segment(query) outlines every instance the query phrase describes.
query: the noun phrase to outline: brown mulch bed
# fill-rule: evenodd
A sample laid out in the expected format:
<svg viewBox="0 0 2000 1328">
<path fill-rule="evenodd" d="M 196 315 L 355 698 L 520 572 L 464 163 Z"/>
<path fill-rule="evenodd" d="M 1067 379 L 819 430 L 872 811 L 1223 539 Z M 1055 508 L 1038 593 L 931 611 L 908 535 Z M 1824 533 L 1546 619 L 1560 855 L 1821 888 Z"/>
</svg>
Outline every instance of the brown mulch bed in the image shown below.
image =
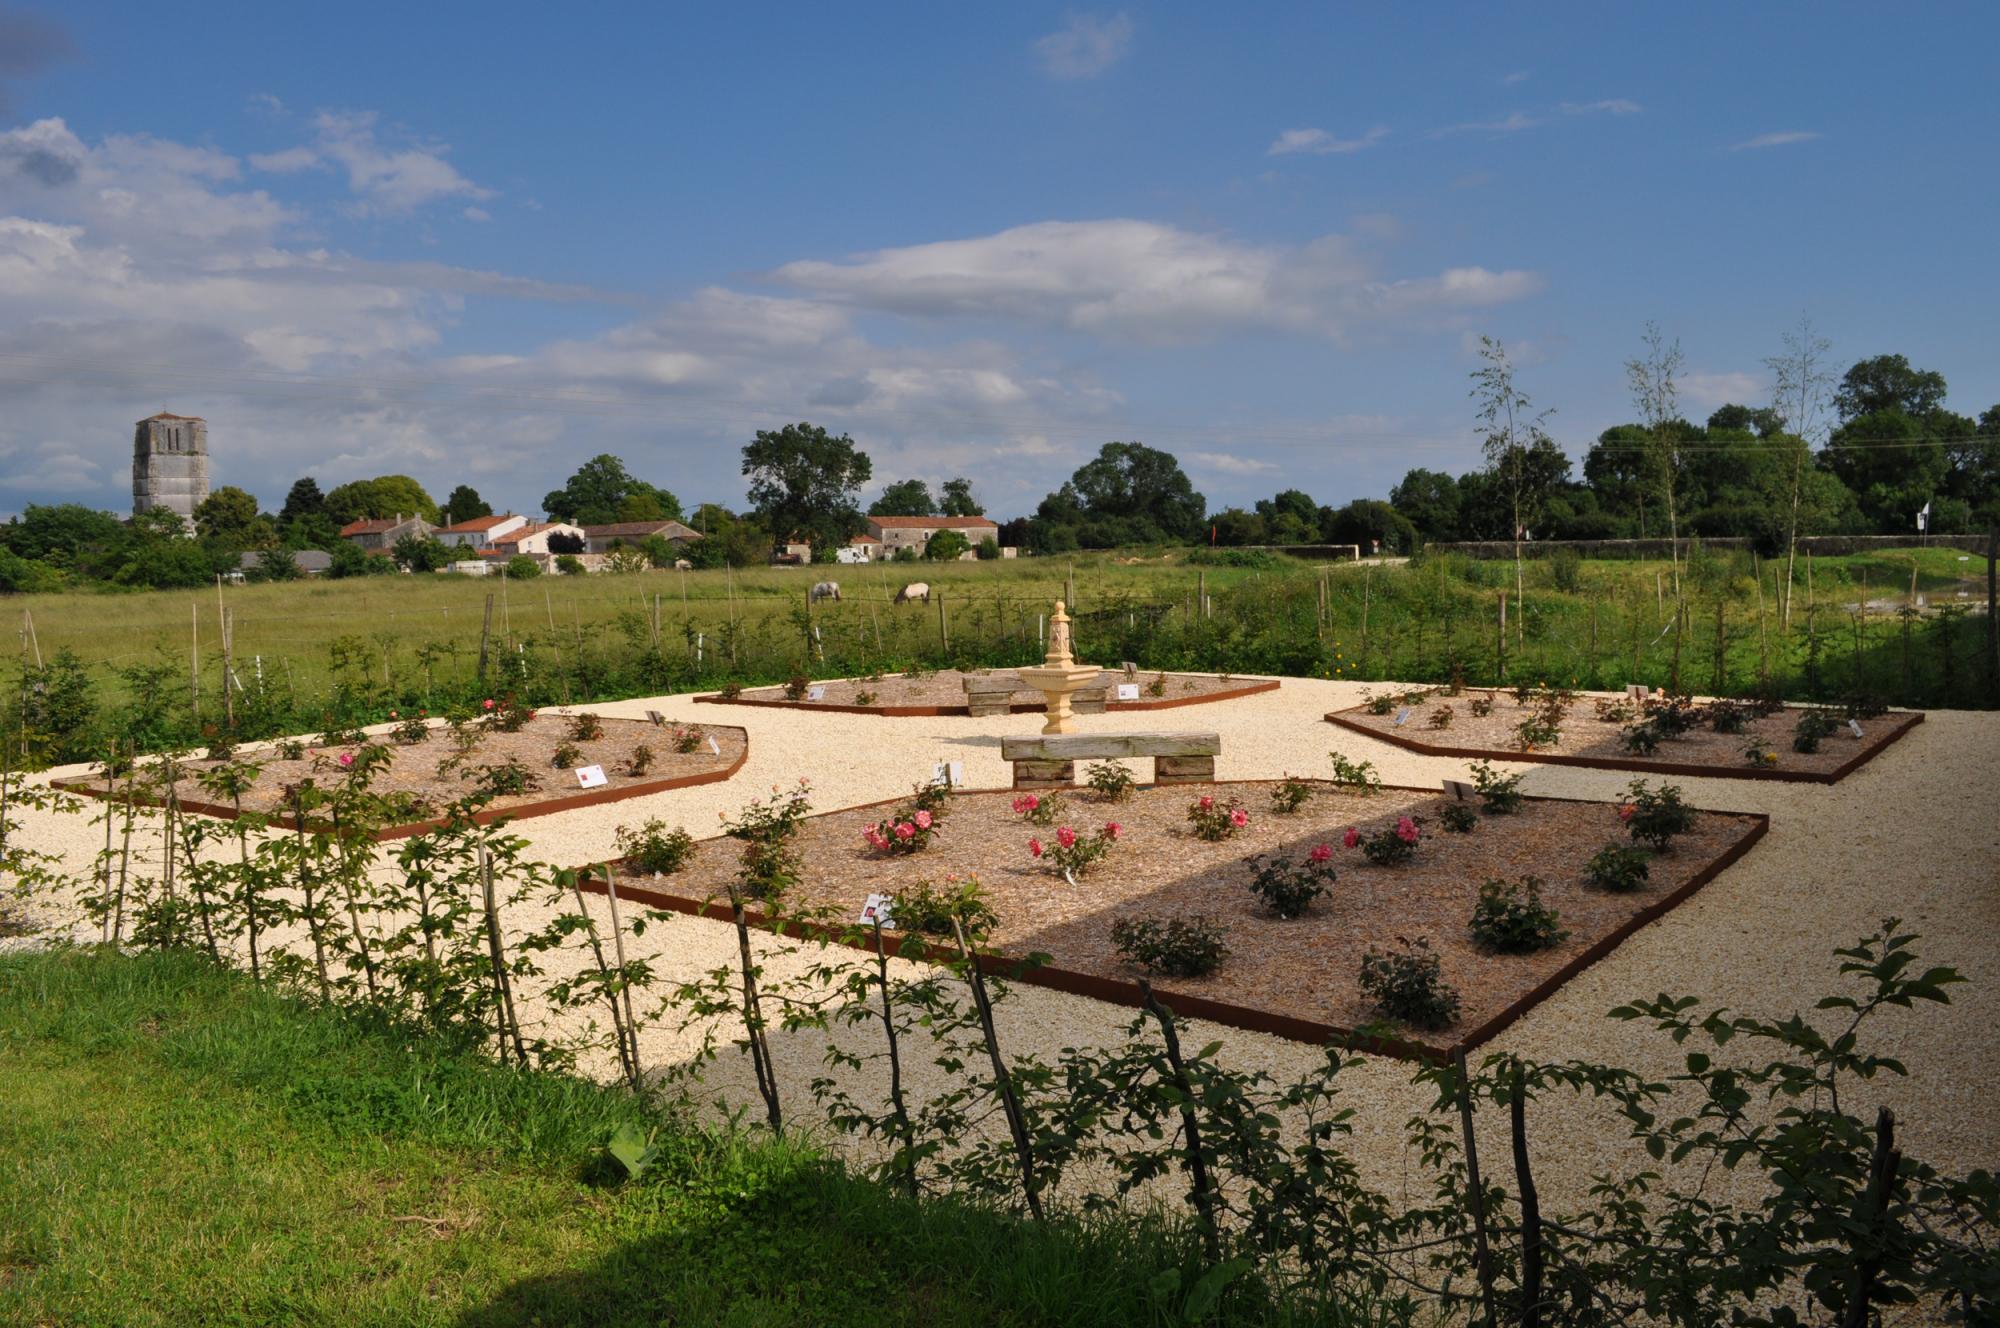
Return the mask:
<svg viewBox="0 0 2000 1328">
<path fill-rule="evenodd" d="M 966 713 L 965 678 L 995 671 L 944 669 L 929 673 L 885 675 L 877 679 L 814 680 L 812 686 L 823 691 L 819 697 L 792 702 L 782 686 L 744 689 L 738 697 L 702 696 L 703 701 L 732 700 L 761 704 L 778 703 L 809 710 L 815 707 L 929 714 Z M 1108 710 L 1147 709 L 1220 700 L 1278 687 L 1277 680 L 1251 677 L 1165 673 L 1140 669 L 1131 677 L 1121 670 L 1105 668 L 1096 683 L 1106 688 Z M 1046 697 L 1031 688 L 1013 693 L 1012 709 L 1039 712 L 1046 707 Z M 1115 700 L 1117 685 L 1130 682 L 1138 686 L 1137 700 Z"/>
<path fill-rule="evenodd" d="M 567 770 L 551 764 L 556 747 L 571 740 L 571 716 L 543 710 L 517 732 L 486 731 L 460 768 L 440 772 L 439 765 L 458 755 L 449 731 L 433 726 L 428 741 L 403 746 L 384 734 L 374 739 L 387 745 L 393 757 L 368 786 L 373 794 L 411 794 L 426 804 L 410 819 L 421 822 L 471 791 L 474 783 L 465 772 L 513 759 L 530 768 L 541 787 L 525 794 L 496 797 L 488 806 L 488 814 L 532 815 L 543 804 L 564 803 L 587 794 L 599 801 L 733 772 L 747 754 L 748 734 L 739 727 L 680 723 L 670 718 L 666 728 L 644 721 L 603 718 L 601 738 L 573 742 L 581 754 Z M 238 758 L 260 765 L 257 782 L 242 800 L 245 811 L 275 814 L 285 811 L 284 787 L 310 777 L 324 787 L 337 783 L 341 776 L 340 755 L 355 749 L 309 744 L 302 760 L 283 760 L 274 749 L 245 749 Z M 187 775 L 174 785 L 181 805 L 203 812 L 228 815 L 228 799 L 203 788 L 196 776 L 219 763 L 207 760 L 184 761 Z M 580 785 L 577 768 L 601 765 L 607 783 L 587 791 Z M 701 740 L 693 753 L 674 751 L 674 731 L 691 728 Z M 64 781 L 66 789 L 104 796 L 106 784 L 101 779 Z M 629 772 L 633 751 L 641 744 L 651 749 L 652 759 L 643 775 Z M 139 793 L 148 802 L 158 802 L 163 790 L 147 785 L 142 768 Z M 709 748 L 711 736 L 720 754 Z"/>
<path fill-rule="evenodd" d="M 1741 734 L 1722 734 L 1704 726 L 1664 741 L 1651 755 L 1626 751 L 1620 736 L 1628 720 L 1601 718 L 1599 702 L 1637 707 L 1623 696 L 1581 695 L 1568 711 L 1557 742 L 1524 751 L 1516 729 L 1534 708 L 1517 702 L 1511 692 L 1469 689 L 1457 697 L 1411 692 L 1389 714 L 1371 714 L 1365 705 L 1326 715 L 1335 725 L 1357 729 L 1420 752 L 1508 761 L 1548 761 L 1721 777 L 1799 779 L 1829 782 L 1870 758 L 1922 720 L 1921 712 L 1894 712 L 1859 721 L 1863 735 L 1856 739 L 1843 720 L 1814 753 L 1793 752 L 1792 741 L 1802 708 L 1790 707 L 1769 715 L 1750 718 Z M 1746 754 L 1753 741 L 1761 741 L 1776 761 L 1753 766 Z M 1433 719 L 1448 706 L 1452 715 L 1448 727 L 1432 728 Z M 1473 702 L 1490 698 L 1491 714 L 1474 715 Z M 1406 704 L 1411 712 L 1401 727 L 1395 723 L 1396 713 Z"/>
<path fill-rule="evenodd" d="M 1463 1000 L 1459 1024 L 1418 1040 L 1446 1046 L 1492 1018 L 1762 827 L 1757 817 L 1701 811 L 1692 830 L 1653 862 L 1649 885 L 1631 894 L 1611 894 L 1584 885 L 1584 863 L 1607 842 L 1627 842 L 1614 805 L 1528 798 L 1514 816 L 1484 817 L 1471 834 L 1444 833 L 1437 822 L 1442 794 L 1389 789 L 1367 797 L 1322 783 L 1302 810 L 1287 816 L 1270 810 L 1271 781 L 1141 789 L 1115 805 L 1082 790 L 1066 794 L 1068 822 L 1084 833 L 1115 819 L 1123 832 L 1112 852 L 1074 886 L 1029 856 L 1028 839 L 1052 840 L 1053 828 L 1032 826 L 1011 810 L 1012 792 L 958 794 L 934 843 L 919 854 L 881 856 L 866 848 L 861 830 L 896 810 L 895 804 L 830 812 L 807 821 L 797 839 L 804 880 L 792 904 L 828 905 L 852 922 L 869 892 L 896 892 L 924 879 L 976 875 L 1000 918 L 992 947 L 1013 956 L 1045 951 L 1055 968 L 1129 982 L 1141 975 L 1114 950 L 1112 923 L 1127 916 L 1203 913 L 1227 926 L 1230 957 L 1206 979 L 1160 979 L 1161 986 L 1238 1006 L 1352 1029 L 1379 1017 L 1357 988 L 1358 965 L 1368 948 L 1390 948 L 1398 937 L 1428 939 Z M 1529 873 L 1542 878 L 1544 899 L 1571 934 L 1558 947 L 1533 955 L 1489 955 L 1474 942 L 1467 925 L 1481 884 L 1491 878 L 1517 879 Z M 1299 858 L 1320 842 L 1332 844 L 1339 881 L 1299 919 L 1280 920 L 1249 893 L 1250 854 L 1279 852 Z M 632 884 L 689 899 L 720 898 L 736 866 L 736 844 L 725 839 L 702 842 L 691 864 L 667 879 L 625 875 Z M 1348 826 L 1365 836 L 1407 814 L 1417 819 L 1424 835 L 1412 863 L 1377 867 L 1340 843 Z M 1198 840 L 1187 829 L 1186 808 L 1203 793 L 1241 800 L 1252 821 L 1224 843 Z"/>
</svg>

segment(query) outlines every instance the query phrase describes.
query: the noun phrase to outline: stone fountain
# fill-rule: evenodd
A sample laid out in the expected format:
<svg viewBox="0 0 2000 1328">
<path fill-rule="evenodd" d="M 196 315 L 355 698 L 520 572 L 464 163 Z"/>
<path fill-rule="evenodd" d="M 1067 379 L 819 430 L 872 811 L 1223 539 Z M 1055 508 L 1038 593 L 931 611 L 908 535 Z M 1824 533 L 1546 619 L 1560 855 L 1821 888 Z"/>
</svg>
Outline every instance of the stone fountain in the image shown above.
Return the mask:
<svg viewBox="0 0 2000 1328">
<path fill-rule="evenodd" d="M 1024 684 L 1043 693 L 1047 699 L 1046 721 L 1042 733 L 1047 734 L 1069 733 L 1076 729 L 1071 699 L 1075 693 L 1098 679 L 1102 671 L 1097 667 L 1077 663 L 1072 656 L 1071 623 L 1064 602 L 1058 600 L 1050 620 L 1048 640 L 1044 663 L 1040 666 L 1020 669 L 1019 674 Z"/>
</svg>

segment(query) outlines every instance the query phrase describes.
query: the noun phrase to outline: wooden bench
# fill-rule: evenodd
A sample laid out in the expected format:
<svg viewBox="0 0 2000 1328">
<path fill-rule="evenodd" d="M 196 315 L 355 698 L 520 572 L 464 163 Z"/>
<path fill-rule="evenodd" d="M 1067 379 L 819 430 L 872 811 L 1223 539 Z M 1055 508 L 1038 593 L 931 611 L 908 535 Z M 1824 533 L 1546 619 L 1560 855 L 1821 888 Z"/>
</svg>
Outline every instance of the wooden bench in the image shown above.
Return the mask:
<svg viewBox="0 0 2000 1328">
<path fill-rule="evenodd" d="M 1036 696 L 1042 695 L 1025 685 L 1016 670 L 996 670 L 989 672 L 964 675 L 962 679 L 970 715 L 978 717 L 1010 714 L 1014 696 L 1024 691 Z M 1082 714 L 1103 713 L 1108 689 L 1103 686 L 1083 688 L 1072 695 L 1072 712 Z"/>
<path fill-rule="evenodd" d="M 1074 761 L 1152 757 L 1156 785 L 1213 782 L 1221 744 L 1219 734 L 1199 732 L 1141 733 L 1010 736 L 1002 738 L 1001 755 L 1013 765 L 1013 787 L 1027 789 L 1068 787 L 1075 782 Z"/>
</svg>

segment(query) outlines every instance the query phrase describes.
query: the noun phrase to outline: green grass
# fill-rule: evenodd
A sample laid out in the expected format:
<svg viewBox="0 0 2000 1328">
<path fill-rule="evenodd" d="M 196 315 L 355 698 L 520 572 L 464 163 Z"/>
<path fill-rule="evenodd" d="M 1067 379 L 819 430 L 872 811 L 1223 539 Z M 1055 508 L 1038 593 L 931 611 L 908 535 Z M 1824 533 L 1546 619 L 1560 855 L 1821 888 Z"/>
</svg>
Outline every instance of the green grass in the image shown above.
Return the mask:
<svg viewBox="0 0 2000 1328">
<path fill-rule="evenodd" d="M 405 1043 L 339 1014 L 304 1007 L 191 957 L 70 951 L 0 957 L 0 1323 L 73 1325 L 250 1325 L 811 1324 L 1095 1325 L 1180 1323 L 1177 1300 L 1156 1281 L 1186 1247 L 1172 1233 L 1142 1222 L 1056 1222 L 1045 1228 L 949 1202 L 908 1203 L 803 1148 L 679 1124 L 657 1180 L 615 1187 L 603 1178 L 602 1143 L 617 1123 L 642 1118 L 632 1098 L 569 1078 L 513 1073 L 475 1057 Z M 1302 1323 L 1310 1320 L 1244 1303 L 1207 1323 Z"/>
</svg>

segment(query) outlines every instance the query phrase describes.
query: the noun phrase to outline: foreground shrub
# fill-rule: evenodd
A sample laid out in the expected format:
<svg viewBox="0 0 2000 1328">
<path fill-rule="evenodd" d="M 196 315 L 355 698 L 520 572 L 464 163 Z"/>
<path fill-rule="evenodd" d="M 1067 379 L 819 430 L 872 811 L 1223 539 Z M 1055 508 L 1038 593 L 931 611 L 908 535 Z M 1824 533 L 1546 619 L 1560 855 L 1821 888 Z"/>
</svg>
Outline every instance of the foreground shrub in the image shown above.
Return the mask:
<svg viewBox="0 0 2000 1328">
<path fill-rule="evenodd" d="M 1041 826 L 1050 826 L 1060 821 L 1067 810 L 1067 803 L 1058 793 L 1045 794 L 1026 793 L 1016 796 L 1010 805 L 1013 811 L 1030 823 Z"/>
<path fill-rule="evenodd" d="M 1470 767 L 1474 785 L 1487 815 L 1509 815 L 1518 812 L 1524 797 L 1520 787 L 1524 776 L 1518 773 L 1510 776 L 1501 776 L 1490 763 L 1482 760 Z"/>
<path fill-rule="evenodd" d="M 1371 947 L 1361 960 L 1359 987 L 1386 1016 L 1422 1030 L 1433 1031 L 1445 1028 L 1457 1019 L 1460 1000 L 1456 989 L 1443 979 L 1440 960 L 1423 939 L 1412 941 L 1398 937 L 1398 949 L 1385 953 Z"/>
<path fill-rule="evenodd" d="M 1682 800 L 1680 788 L 1676 785 L 1664 784 L 1657 790 L 1650 789 L 1645 780 L 1636 780 L 1628 788 L 1629 801 L 1620 808 L 1619 814 L 1634 842 L 1649 844 L 1658 851 L 1665 852 L 1673 838 L 1689 830 L 1694 823 L 1696 811 Z"/>
<path fill-rule="evenodd" d="M 1468 803 L 1454 800 L 1444 804 L 1439 815 L 1439 820 L 1446 831 L 1454 833 L 1468 833 L 1475 829 L 1479 820 L 1478 812 Z"/>
<path fill-rule="evenodd" d="M 599 716 L 590 712 L 583 712 L 570 717 L 568 733 L 571 740 L 577 742 L 595 741 L 603 736 L 603 725 Z"/>
<path fill-rule="evenodd" d="M 1330 751 L 1329 756 L 1333 767 L 1332 782 L 1337 786 L 1369 797 L 1380 790 L 1382 780 L 1370 761 L 1350 762 L 1339 751 Z"/>
<path fill-rule="evenodd" d="M 1540 895 L 1542 884 L 1539 878 L 1528 874 L 1514 884 L 1492 878 L 1483 885 L 1471 917 L 1470 930 L 1480 943 L 1500 953 L 1529 953 L 1553 947 L 1567 937 L 1567 931 L 1560 926 L 1556 912 L 1543 904 Z"/>
<path fill-rule="evenodd" d="M 1121 919 L 1113 924 L 1112 937 L 1117 950 L 1133 963 L 1147 971 L 1173 977 L 1198 977 L 1213 972 L 1230 953 L 1225 943 L 1226 930 L 1203 914 Z"/>
<path fill-rule="evenodd" d="M 1794 751 L 1803 754 L 1817 753 L 1823 739 L 1831 735 L 1837 728 L 1837 722 L 1831 711 L 1814 708 L 1803 711 L 1796 722 L 1792 744 Z"/>
<path fill-rule="evenodd" d="M 892 894 L 890 918 L 898 929 L 906 933 L 945 937 L 954 936 L 953 921 L 957 921 L 970 937 L 985 935 L 998 925 L 999 920 L 975 876 L 962 879 L 948 876 L 942 886 L 934 885 L 928 878 L 920 879 L 912 888 Z"/>
<path fill-rule="evenodd" d="M 1217 842 L 1229 839 L 1249 825 L 1249 815 L 1234 798 L 1221 803 L 1211 795 L 1202 795 L 1187 807 L 1186 817 L 1195 836 L 1206 841 Z"/>
<path fill-rule="evenodd" d="M 1086 785 L 1107 801 L 1121 801 L 1128 797 L 1136 786 L 1136 780 L 1129 769 L 1120 762 L 1107 760 L 1094 763 L 1087 768 Z"/>
<path fill-rule="evenodd" d="M 1249 859 L 1256 870 L 1248 889 L 1281 918 L 1290 919 L 1301 916 L 1315 899 L 1329 890 L 1338 876 L 1331 863 L 1332 849 L 1321 843 L 1310 850 L 1304 861 L 1296 862 L 1289 857 L 1256 855 Z"/>
<path fill-rule="evenodd" d="M 1607 891 L 1626 893 L 1642 888 L 1649 879 L 1649 854 L 1639 847 L 1612 842 L 1605 845 L 1591 858 L 1586 868 L 1586 876 L 1590 883 Z"/>
<path fill-rule="evenodd" d="M 656 817 L 649 819 L 636 828 L 621 826 L 616 829 L 615 838 L 621 855 L 638 871 L 655 875 L 667 875 L 678 871 L 695 853 L 695 840 L 683 827 L 668 830 L 664 821 Z"/>
<path fill-rule="evenodd" d="M 1087 872 L 1108 854 L 1123 830 L 1118 822 L 1108 822 L 1093 834 L 1083 836 L 1070 826 L 1059 826 L 1047 844 L 1039 838 L 1030 838 L 1029 845 L 1031 856 L 1038 860 L 1044 860 L 1058 872 L 1072 879 Z"/>
<path fill-rule="evenodd" d="M 1305 780 L 1287 775 L 1270 791 L 1270 798 L 1274 812 L 1281 814 L 1294 814 L 1314 796 L 1315 790 L 1312 784 Z"/>
<path fill-rule="evenodd" d="M 474 788 L 480 793 L 492 796 L 517 796 L 540 790 L 543 786 L 540 777 L 517 759 L 511 757 L 500 763 L 486 765 L 463 773 L 473 781 Z"/>
<path fill-rule="evenodd" d="M 1412 859 L 1420 839 L 1420 832 L 1413 818 L 1406 816 L 1400 818 L 1394 827 L 1384 829 L 1360 841 L 1359 847 L 1369 862 L 1381 866 L 1401 865 Z M 1357 832 L 1350 828 L 1348 843 L 1351 848 Z"/>
</svg>

